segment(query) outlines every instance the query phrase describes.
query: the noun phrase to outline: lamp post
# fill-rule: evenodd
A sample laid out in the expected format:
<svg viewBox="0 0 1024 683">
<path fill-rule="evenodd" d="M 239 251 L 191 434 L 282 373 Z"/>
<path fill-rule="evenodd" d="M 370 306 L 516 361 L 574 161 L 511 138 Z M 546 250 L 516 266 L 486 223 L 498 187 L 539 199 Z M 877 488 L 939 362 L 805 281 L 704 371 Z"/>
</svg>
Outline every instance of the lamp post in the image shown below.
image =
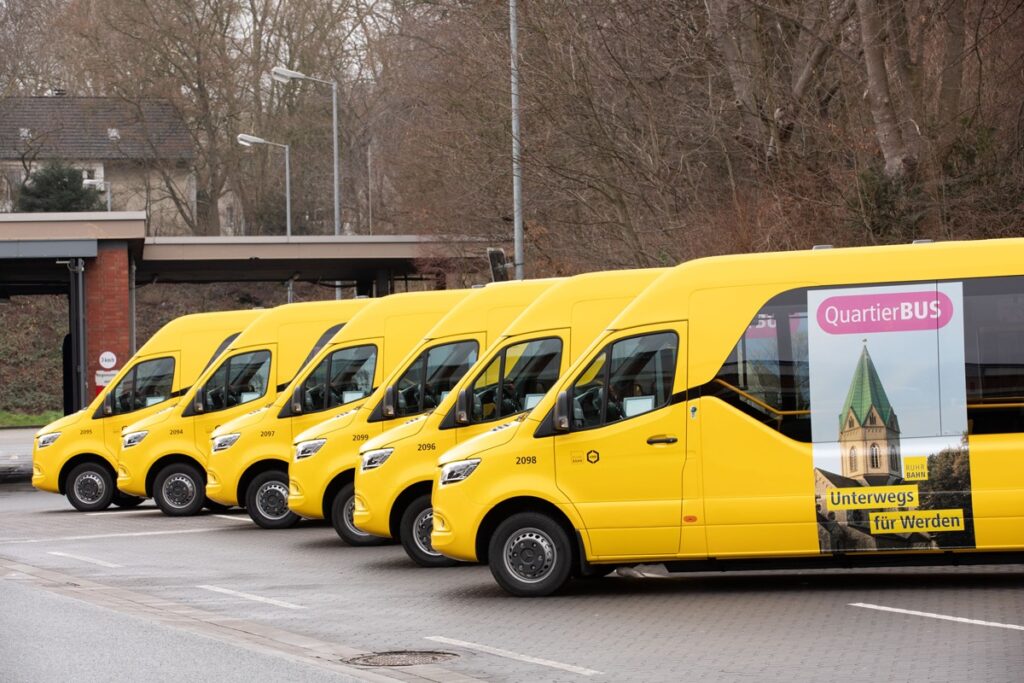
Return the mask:
<svg viewBox="0 0 1024 683">
<path fill-rule="evenodd" d="M 286 84 L 294 80 L 306 80 L 329 85 L 332 89 L 332 129 L 334 181 L 334 232 L 336 236 L 341 234 L 340 189 L 339 145 L 338 136 L 338 112 L 337 81 L 319 79 L 278 65 L 271 70 L 271 76 L 275 81 Z"/>
<path fill-rule="evenodd" d="M 292 233 L 290 176 L 290 146 L 287 144 L 272 142 L 259 137 L 247 134 L 238 134 L 236 138 L 237 142 L 243 146 L 250 147 L 256 145 L 266 145 L 278 147 L 284 149 L 285 162 L 286 188 L 286 235 L 289 240 Z"/>
<path fill-rule="evenodd" d="M 339 147 L 338 112 L 337 81 L 319 79 L 282 66 L 276 66 L 271 71 L 272 78 L 279 83 L 287 84 L 294 80 L 306 80 L 318 83 L 330 85 L 332 89 L 332 132 L 334 191 L 333 195 L 334 205 L 334 234 L 338 237 L 341 233 L 341 213 Z M 341 299 L 341 290 L 340 281 L 335 281 L 335 299 Z"/>
<path fill-rule="evenodd" d="M 524 279 L 523 220 L 522 209 L 522 178 L 520 132 L 520 119 L 518 49 L 517 0 L 509 0 L 510 53 L 511 71 L 511 116 L 512 138 L 513 190 L 514 241 L 514 260 L 515 279 L 520 280 Z"/>
</svg>

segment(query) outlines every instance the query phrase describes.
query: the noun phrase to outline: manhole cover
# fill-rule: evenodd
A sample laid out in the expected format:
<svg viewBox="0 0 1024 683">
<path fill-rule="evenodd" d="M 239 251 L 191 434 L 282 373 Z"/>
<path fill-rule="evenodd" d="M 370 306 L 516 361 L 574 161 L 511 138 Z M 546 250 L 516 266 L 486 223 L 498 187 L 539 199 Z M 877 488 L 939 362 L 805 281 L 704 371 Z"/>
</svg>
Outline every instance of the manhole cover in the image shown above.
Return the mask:
<svg viewBox="0 0 1024 683">
<path fill-rule="evenodd" d="M 363 655 L 346 660 L 347 663 L 359 666 L 388 667 L 394 667 L 433 664 L 458 657 L 454 653 L 438 651 L 388 651 Z"/>
</svg>

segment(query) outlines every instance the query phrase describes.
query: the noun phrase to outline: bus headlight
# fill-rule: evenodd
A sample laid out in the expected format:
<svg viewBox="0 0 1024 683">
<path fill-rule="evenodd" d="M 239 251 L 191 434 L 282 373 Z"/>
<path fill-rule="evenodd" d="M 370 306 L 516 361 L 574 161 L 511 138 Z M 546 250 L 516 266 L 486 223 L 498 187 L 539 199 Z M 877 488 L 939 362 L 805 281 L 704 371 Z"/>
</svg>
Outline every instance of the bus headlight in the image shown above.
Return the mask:
<svg viewBox="0 0 1024 683">
<path fill-rule="evenodd" d="M 212 452 L 218 452 L 226 450 L 235 444 L 240 437 L 240 433 L 231 433 L 215 437 L 212 441 Z"/>
<path fill-rule="evenodd" d="M 62 432 L 53 432 L 39 436 L 37 444 L 38 448 L 45 448 L 53 444 L 60 436 Z"/>
<path fill-rule="evenodd" d="M 145 431 L 138 431 L 124 434 L 122 440 L 122 447 L 126 449 L 138 445 L 147 435 L 149 431 L 143 430 Z"/>
<path fill-rule="evenodd" d="M 315 455 L 324 445 L 326 443 L 326 439 L 321 438 L 312 440 L 304 441 L 297 444 L 294 456 L 296 461 Z"/>
<path fill-rule="evenodd" d="M 443 465 L 440 477 L 440 485 L 446 485 L 462 481 L 469 477 L 477 468 L 480 463 L 480 459 L 468 459 L 470 460 L 458 461 Z"/>
<path fill-rule="evenodd" d="M 361 467 L 362 471 L 372 470 L 379 467 L 384 464 L 393 452 L 394 448 L 384 448 L 367 451 L 362 455 L 362 460 Z"/>
</svg>

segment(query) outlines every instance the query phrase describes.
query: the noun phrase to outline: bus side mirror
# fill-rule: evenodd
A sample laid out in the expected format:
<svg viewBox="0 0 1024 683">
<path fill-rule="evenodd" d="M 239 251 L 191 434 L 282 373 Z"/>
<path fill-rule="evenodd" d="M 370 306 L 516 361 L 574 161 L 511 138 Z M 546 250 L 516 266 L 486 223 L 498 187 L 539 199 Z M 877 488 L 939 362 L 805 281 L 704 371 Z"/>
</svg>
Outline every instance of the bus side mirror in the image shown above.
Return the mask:
<svg viewBox="0 0 1024 683">
<path fill-rule="evenodd" d="M 568 391 L 560 391 L 557 396 L 554 409 L 554 430 L 558 432 L 569 432 L 571 423 L 570 420 L 571 412 L 569 402 Z"/>
<path fill-rule="evenodd" d="M 470 424 L 469 407 L 469 397 L 467 389 L 463 389 L 458 393 L 456 402 L 455 423 L 462 425 L 466 425 Z"/>
<path fill-rule="evenodd" d="M 196 392 L 193 399 L 193 413 L 201 413 L 205 412 L 206 387 L 199 387 Z"/>
<path fill-rule="evenodd" d="M 296 415 L 303 413 L 303 386 L 299 385 L 293 392 L 291 398 L 291 412 Z"/>
<path fill-rule="evenodd" d="M 103 400 L 102 409 L 104 415 L 107 416 L 113 415 L 114 411 L 114 406 L 113 402 L 114 396 L 114 391 L 109 391 Z"/>
<path fill-rule="evenodd" d="M 386 387 L 383 400 L 382 413 L 385 418 L 394 418 L 396 415 L 396 410 L 395 406 L 396 400 L 396 389 L 394 385 Z"/>
</svg>

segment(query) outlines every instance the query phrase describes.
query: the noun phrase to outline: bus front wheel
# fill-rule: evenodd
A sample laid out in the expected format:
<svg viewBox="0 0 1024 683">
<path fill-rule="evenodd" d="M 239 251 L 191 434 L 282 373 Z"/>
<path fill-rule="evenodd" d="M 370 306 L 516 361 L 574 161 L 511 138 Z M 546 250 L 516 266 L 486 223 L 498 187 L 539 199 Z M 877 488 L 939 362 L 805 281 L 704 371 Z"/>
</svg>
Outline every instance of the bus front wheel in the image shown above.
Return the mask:
<svg viewBox="0 0 1024 683">
<path fill-rule="evenodd" d="M 490 540 L 488 558 L 490 569 L 497 583 L 508 592 L 519 597 L 537 597 L 549 595 L 560 589 L 568 580 L 572 567 L 572 549 L 568 535 L 559 523 L 545 514 L 534 512 L 521 512 L 513 515 L 498 525 Z"/>
</svg>

